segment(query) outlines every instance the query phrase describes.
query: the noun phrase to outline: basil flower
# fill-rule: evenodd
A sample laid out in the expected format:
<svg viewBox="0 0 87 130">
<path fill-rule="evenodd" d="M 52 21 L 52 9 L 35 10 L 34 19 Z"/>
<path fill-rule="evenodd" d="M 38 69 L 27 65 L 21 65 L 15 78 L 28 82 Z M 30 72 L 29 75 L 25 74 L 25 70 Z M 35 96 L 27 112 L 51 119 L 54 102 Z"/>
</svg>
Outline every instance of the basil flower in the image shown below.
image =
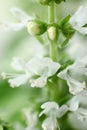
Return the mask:
<svg viewBox="0 0 87 130">
<path fill-rule="evenodd" d="M 73 15 L 70 19 L 69 21 L 73 28 L 83 34 L 87 34 L 87 16 L 86 18 L 87 12 L 87 7 L 85 6 L 80 6 L 79 8 L 75 13 L 74 15 L 73 13 Z"/>
<path fill-rule="evenodd" d="M 68 108 L 69 106 L 69 111 L 76 115 L 77 119 L 83 122 L 83 121 L 87 120 L 87 106 L 86 108 L 87 104 L 87 99 L 86 101 L 87 95 L 87 90 L 84 90 L 84 91 L 76 95 L 71 99 L 67 102 Z"/>
<path fill-rule="evenodd" d="M 43 129 L 46 130 L 54 130 L 59 129 L 60 130 L 60 129 L 57 119 L 58 118 L 62 117 L 68 110 L 68 107 L 65 105 L 64 105 L 59 108 L 59 105 L 55 102 L 47 102 L 43 104 L 42 103 L 41 107 L 43 110 L 40 114 L 40 116 L 44 114 L 47 115 L 47 118 L 43 121 L 42 126 Z"/>
<path fill-rule="evenodd" d="M 47 28 L 45 23 L 41 21 L 38 20 L 38 21 L 34 18 L 25 13 L 22 9 L 17 8 L 13 8 L 12 7 L 11 12 L 19 21 L 18 23 L 3 22 L 0 22 L 1 26 L 5 29 L 3 30 L 9 30 L 18 31 L 24 28 L 25 27 L 30 34 L 33 35 L 39 35 L 43 34 L 46 30 Z"/>
<path fill-rule="evenodd" d="M 26 63 L 20 58 L 13 58 L 12 64 L 11 64 L 13 68 L 17 71 L 19 71 L 19 73 L 15 74 L 4 73 L 4 72 L 1 74 L 3 78 L 3 79 L 8 78 L 8 82 L 10 83 L 11 87 L 19 87 L 19 86 L 24 84 L 28 82 L 30 83 L 31 87 L 44 87 L 46 85 L 47 81 L 48 78 L 56 73 L 60 67 L 60 64 L 52 61 L 51 59 L 47 57 L 41 58 L 35 57 L 37 58 L 33 58 Z"/>
<path fill-rule="evenodd" d="M 66 80 L 67 84 L 69 87 L 69 92 L 74 95 L 75 95 L 84 90 L 85 88 L 86 90 L 86 85 L 85 81 L 86 83 L 87 73 L 87 65 L 86 67 L 87 63 L 87 57 L 86 57 L 83 59 L 75 61 L 75 63 L 71 65 L 70 65 L 65 69 L 60 72 L 59 71 L 58 77 L 62 78 L 62 79 Z"/>
</svg>

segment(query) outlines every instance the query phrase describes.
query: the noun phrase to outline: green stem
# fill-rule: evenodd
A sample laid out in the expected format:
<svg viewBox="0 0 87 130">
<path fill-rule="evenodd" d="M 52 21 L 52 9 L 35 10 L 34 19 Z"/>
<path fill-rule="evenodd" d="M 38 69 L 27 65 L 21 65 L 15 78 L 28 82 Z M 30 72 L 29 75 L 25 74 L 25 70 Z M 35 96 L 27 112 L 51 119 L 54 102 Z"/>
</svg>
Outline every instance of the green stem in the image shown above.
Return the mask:
<svg viewBox="0 0 87 130">
<path fill-rule="evenodd" d="M 49 7 L 48 8 L 48 16 L 49 14 L 48 18 L 49 16 L 49 21 L 50 23 L 54 23 L 55 18 L 54 13 L 55 15 L 54 6 L 54 1 L 52 0 L 52 2 L 51 2 Z"/>
<path fill-rule="evenodd" d="M 57 43 L 56 45 L 57 41 L 55 40 L 50 40 L 49 38 L 50 46 L 50 57 L 51 57 L 53 61 L 57 61 Z M 54 24 L 55 20 L 55 11 L 54 4 L 54 0 L 51 1 L 53 2 L 51 2 L 49 7 L 48 8 L 48 16 L 49 24 Z"/>
<path fill-rule="evenodd" d="M 51 57 L 53 61 L 57 61 L 57 46 L 56 42 L 52 41 L 50 41 L 50 57 Z"/>
</svg>

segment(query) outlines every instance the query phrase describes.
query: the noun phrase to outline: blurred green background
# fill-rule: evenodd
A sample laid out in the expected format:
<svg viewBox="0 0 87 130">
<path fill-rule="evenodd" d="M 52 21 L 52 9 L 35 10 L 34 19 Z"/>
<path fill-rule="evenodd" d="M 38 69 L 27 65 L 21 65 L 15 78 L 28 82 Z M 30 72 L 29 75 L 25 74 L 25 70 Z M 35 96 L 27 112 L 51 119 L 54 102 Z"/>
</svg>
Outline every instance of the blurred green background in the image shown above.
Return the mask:
<svg viewBox="0 0 87 130">
<path fill-rule="evenodd" d="M 0 28 L 0 73 L 4 71 L 7 72 L 12 72 L 12 69 L 10 64 L 12 59 L 12 57 L 16 56 L 19 57 L 19 56 L 24 58 L 25 60 L 29 59 L 34 56 L 39 55 L 44 55 L 46 52 L 41 44 L 38 43 L 36 39 L 31 36 L 27 33 L 26 29 L 22 29 L 21 31 L 15 32 L 3 32 L 3 28 Z M 18 88 L 11 88 L 7 82 L 8 81 L 3 81 L 0 77 L 0 118 L 5 119 L 5 120 L 14 122 L 17 120 L 21 120 L 21 112 L 22 108 L 29 106 L 34 98 L 35 97 L 37 97 L 41 90 L 39 89 L 33 89 L 29 87 L 29 85 L 22 86 Z M 2 1 L 0 0 L 0 22 L 5 21 L 18 22 L 18 21 L 10 12 L 10 8 L 14 7 L 18 7 L 23 9 L 25 11 L 31 16 L 35 14 L 45 21 L 47 21 L 47 6 L 44 6 L 40 5 L 37 1 L 39 0 L 4 0 Z M 64 3 L 62 3 L 56 7 L 56 16 L 59 21 L 63 16 L 65 16 L 69 14 L 73 14 L 78 7 L 83 4 L 84 5 L 86 5 L 87 4 L 87 0 L 66 0 L 66 2 Z"/>
</svg>

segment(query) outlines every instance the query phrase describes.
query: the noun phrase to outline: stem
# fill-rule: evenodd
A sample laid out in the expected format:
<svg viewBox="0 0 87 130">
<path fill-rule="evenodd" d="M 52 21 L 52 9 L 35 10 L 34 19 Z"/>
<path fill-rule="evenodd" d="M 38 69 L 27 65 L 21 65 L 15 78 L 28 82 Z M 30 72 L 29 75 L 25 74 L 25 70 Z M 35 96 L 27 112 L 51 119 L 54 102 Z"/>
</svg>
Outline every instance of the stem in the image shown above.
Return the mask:
<svg viewBox="0 0 87 130">
<path fill-rule="evenodd" d="M 51 57 L 53 61 L 57 61 L 57 40 L 53 40 L 53 41 L 49 39 L 50 45 L 50 57 Z M 55 20 L 55 11 L 54 4 L 54 0 L 52 0 L 49 7 L 48 8 L 48 19 L 50 24 L 54 24 Z"/>
<path fill-rule="evenodd" d="M 48 18 L 49 16 L 49 21 L 50 23 L 54 23 L 55 18 L 54 20 L 55 16 L 53 15 L 55 14 L 54 7 L 54 1 L 52 0 L 52 2 L 51 2 L 49 7 L 48 8 L 48 16 L 49 14 Z"/>
<path fill-rule="evenodd" d="M 57 47 L 56 42 L 52 41 L 50 41 L 50 57 L 51 57 L 53 61 L 57 61 Z"/>
</svg>

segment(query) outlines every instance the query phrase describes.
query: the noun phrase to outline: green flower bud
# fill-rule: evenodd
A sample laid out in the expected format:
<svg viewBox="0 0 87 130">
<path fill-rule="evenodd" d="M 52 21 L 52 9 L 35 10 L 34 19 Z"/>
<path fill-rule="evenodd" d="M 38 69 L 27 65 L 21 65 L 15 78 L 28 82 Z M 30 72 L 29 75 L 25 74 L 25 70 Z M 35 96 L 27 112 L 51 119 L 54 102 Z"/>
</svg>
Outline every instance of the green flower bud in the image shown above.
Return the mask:
<svg viewBox="0 0 87 130">
<path fill-rule="evenodd" d="M 53 0 L 39 0 L 41 4 L 45 5 L 49 5 L 49 3 Z"/>
<path fill-rule="evenodd" d="M 45 32 L 47 28 L 45 23 L 41 22 L 42 21 L 32 20 L 34 21 L 29 21 L 27 27 L 28 32 L 32 35 L 40 35 L 44 33 Z"/>
<path fill-rule="evenodd" d="M 50 26 L 47 31 L 48 32 L 48 36 L 50 40 L 55 40 L 57 37 L 58 31 L 56 27 L 54 26 Z"/>
<path fill-rule="evenodd" d="M 60 3 L 63 1 L 65 2 L 65 0 L 55 0 L 55 3 L 59 4 Z"/>
</svg>

